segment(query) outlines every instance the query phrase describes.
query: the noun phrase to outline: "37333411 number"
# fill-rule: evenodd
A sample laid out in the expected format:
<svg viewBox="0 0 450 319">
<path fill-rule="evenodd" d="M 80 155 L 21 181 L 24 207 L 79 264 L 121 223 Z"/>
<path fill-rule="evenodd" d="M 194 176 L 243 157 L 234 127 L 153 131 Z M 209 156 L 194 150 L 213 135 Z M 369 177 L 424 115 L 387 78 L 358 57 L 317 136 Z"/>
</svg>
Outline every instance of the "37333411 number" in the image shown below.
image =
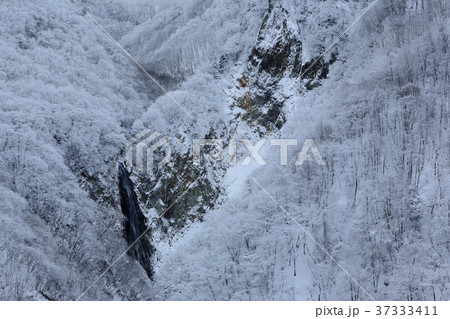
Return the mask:
<svg viewBox="0 0 450 319">
<path fill-rule="evenodd" d="M 435 306 L 431 307 L 427 306 L 416 306 L 418 307 L 410 306 L 376 306 L 376 315 L 391 315 L 393 316 L 398 315 L 402 316 L 421 315 L 427 316 L 432 315 L 437 315 L 437 307 Z"/>
</svg>

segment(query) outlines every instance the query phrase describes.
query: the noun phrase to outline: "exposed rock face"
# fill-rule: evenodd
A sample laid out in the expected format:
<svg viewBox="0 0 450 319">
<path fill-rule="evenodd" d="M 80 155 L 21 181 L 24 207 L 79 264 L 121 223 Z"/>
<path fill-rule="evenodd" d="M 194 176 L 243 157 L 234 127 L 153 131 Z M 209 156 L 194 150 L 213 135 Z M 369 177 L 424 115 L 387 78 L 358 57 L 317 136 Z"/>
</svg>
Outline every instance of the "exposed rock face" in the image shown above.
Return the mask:
<svg viewBox="0 0 450 319">
<path fill-rule="evenodd" d="M 270 2 L 269 7 L 264 18 L 258 35 L 257 42 L 249 57 L 249 65 L 246 73 L 238 82 L 246 91 L 243 97 L 237 98 L 237 106 L 245 109 L 246 111 L 242 118 L 251 122 L 258 121 L 256 123 L 269 130 L 272 130 L 274 125 L 278 130 L 284 124 L 285 120 L 284 115 L 282 114 L 283 102 L 277 101 L 274 97 L 278 84 L 283 77 L 295 77 L 299 75 L 301 67 L 301 57 L 302 47 L 297 26 L 290 20 L 288 11 L 279 4 L 274 4 Z"/>
<path fill-rule="evenodd" d="M 243 109 L 247 112 L 242 115 L 242 119 L 247 121 L 254 125 L 258 125 L 257 130 L 263 128 L 268 131 L 281 128 L 286 120 L 282 110 L 284 105 L 280 82 L 284 78 L 306 80 L 300 82 L 301 84 L 295 86 L 308 90 L 312 89 L 320 85 L 320 81 L 328 76 L 329 65 L 336 61 L 336 57 L 333 53 L 328 62 L 318 57 L 310 61 L 302 61 L 302 45 L 298 23 L 291 17 L 289 13 L 280 3 L 269 1 L 269 6 L 260 29 L 256 44 L 249 57 L 249 66 L 243 76 L 237 80 L 239 89 L 243 89 L 244 95 L 236 98 L 235 106 Z"/>
<path fill-rule="evenodd" d="M 206 212 L 206 210 L 212 208 L 216 200 L 220 193 L 220 189 L 214 186 L 214 182 L 210 181 L 204 171 L 192 166 L 192 156 L 189 152 L 185 154 L 173 154 L 171 165 L 163 167 L 163 169 L 152 176 L 144 175 L 137 175 L 134 177 L 136 181 L 139 200 L 143 208 L 148 209 L 155 209 L 157 215 L 163 215 L 156 223 L 156 227 L 160 230 L 165 237 L 171 238 L 176 233 L 169 230 L 181 230 L 189 222 L 198 221 L 202 221 L 202 217 Z M 147 223 L 152 222 L 148 219 Z"/>
<path fill-rule="evenodd" d="M 299 31 L 297 27 L 290 19 L 288 11 L 279 4 L 274 4 L 270 2 L 269 7 L 262 23 L 257 39 L 257 43 L 253 49 L 249 59 L 256 72 L 261 75 L 267 73 L 276 80 L 280 80 L 286 73 L 291 76 L 298 76 L 301 68 L 301 56 L 302 44 L 299 38 Z"/>
</svg>

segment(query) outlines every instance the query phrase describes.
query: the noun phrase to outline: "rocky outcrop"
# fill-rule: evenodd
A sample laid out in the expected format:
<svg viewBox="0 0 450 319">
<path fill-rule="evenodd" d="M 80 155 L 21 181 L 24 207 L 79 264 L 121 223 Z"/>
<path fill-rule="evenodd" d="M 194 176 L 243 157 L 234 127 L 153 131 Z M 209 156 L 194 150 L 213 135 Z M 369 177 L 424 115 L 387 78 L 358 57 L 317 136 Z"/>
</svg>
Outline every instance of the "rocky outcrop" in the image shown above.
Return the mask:
<svg viewBox="0 0 450 319">
<path fill-rule="evenodd" d="M 249 57 L 249 64 L 247 69 L 237 81 L 237 89 L 244 93 L 236 97 L 234 106 L 245 110 L 241 115 L 242 119 L 250 123 L 261 135 L 265 132 L 281 128 L 286 120 L 283 112 L 284 100 L 281 81 L 286 78 L 293 82 L 300 78 L 299 84 L 291 89 L 310 90 L 320 85 L 321 80 L 327 77 L 329 70 L 329 65 L 336 61 L 336 57 L 333 53 L 328 61 L 316 58 L 309 61 L 302 61 L 302 45 L 298 23 L 292 18 L 287 10 L 279 2 L 269 1 L 269 7 L 261 25 L 257 41 Z"/>
</svg>

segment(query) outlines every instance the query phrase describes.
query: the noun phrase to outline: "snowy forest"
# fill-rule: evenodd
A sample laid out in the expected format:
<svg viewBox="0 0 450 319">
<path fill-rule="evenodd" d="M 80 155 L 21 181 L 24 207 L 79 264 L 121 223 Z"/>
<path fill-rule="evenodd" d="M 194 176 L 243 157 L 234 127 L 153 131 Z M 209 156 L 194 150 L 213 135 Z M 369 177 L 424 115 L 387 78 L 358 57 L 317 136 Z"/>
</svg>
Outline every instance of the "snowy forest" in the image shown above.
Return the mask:
<svg viewBox="0 0 450 319">
<path fill-rule="evenodd" d="M 47 0 L 37 1 L 13 0 L 0 2 L 0 223 L 0 300 L 436 300 L 447 300 L 450 296 L 450 1 L 444 0 Z M 126 142 L 145 129 L 170 137 L 171 161 L 150 175 L 127 164 Z M 233 141 L 238 141 L 235 162 L 206 160 L 195 166 L 194 139 L 223 139 L 226 159 Z M 325 165 L 313 160 L 295 165 L 304 140 L 314 140 Z M 280 165 L 280 152 L 267 140 L 296 139 L 299 145 L 288 147 L 287 162 Z M 266 165 L 258 165 L 242 141 L 255 145 L 264 138 L 267 142 L 258 150 Z"/>
</svg>

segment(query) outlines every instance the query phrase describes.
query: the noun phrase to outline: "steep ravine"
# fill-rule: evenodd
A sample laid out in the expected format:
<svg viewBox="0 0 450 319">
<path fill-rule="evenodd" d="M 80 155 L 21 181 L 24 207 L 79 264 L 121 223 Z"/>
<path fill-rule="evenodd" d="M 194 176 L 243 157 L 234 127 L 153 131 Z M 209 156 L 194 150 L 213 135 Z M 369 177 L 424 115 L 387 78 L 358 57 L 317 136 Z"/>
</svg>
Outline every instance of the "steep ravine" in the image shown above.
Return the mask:
<svg viewBox="0 0 450 319">
<path fill-rule="evenodd" d="M 337 58 L 333 55 L 326 61 L 320 60 L 304 75 L 301 70 L 307 70 L 316 59 L 303 61 L 302 44 L 298 23 L 280 3 L 270 1 L 261 23 L 254 47 L 242 56 L 242 65 L 232 66 L 233 61 L 229 61 L 231 70 L 244 69 L 240 76 L 234 78 L 233 104 L 225 106 L 230 109 L 235 109 L 235 114 L 226 119 L 228 126 L 212 128 L 207 135 L 201 137 L 208 139 L 223 139 L 226 148 L 228 138 L 244 138 L 238 135 L 239 126 L 250 126 L 251 130 L 262 136 L 281 130 L 286 120 L 283 99 L 279 98 L 284 89 L 282 82 L 287 78 L 291 82 L 302 75 L 302 81 L 297 85 L 302 90 L 311 90 L 320 85 L 321 81 L 327 77 L 329 67 Z M 220 182 L 227 172 L 227 167 L 218 162 L 201 168 L 193 167 L 191 150 L 181 153 L 173 149 L 172 164 L 166 166 L 151 176 L 133 172 L 131 177 L 135 184 L 136 198 L 144 212 L 142 218 L 148 226 L 152 220 L 145 220 L 145 211 L 156 210 L 156 216 L 168 209 L 162 218 L 157 221 L 154 227 L 157 228 L 151 239 L 156 248 L 158 240 L 172 242 L 172 238 L 184 230 L 189 223 L 202 221 L 204 213 L 218 206 L 217 200 L 223 192 Z M 185 130 L 184 135 L 176 137 L 180 143 L 190 143 L 192 133 Z M 195 181 L 200 176 L 198 181 L 187 194 L 179 198 L 189 184 Z"/>
</svg>

